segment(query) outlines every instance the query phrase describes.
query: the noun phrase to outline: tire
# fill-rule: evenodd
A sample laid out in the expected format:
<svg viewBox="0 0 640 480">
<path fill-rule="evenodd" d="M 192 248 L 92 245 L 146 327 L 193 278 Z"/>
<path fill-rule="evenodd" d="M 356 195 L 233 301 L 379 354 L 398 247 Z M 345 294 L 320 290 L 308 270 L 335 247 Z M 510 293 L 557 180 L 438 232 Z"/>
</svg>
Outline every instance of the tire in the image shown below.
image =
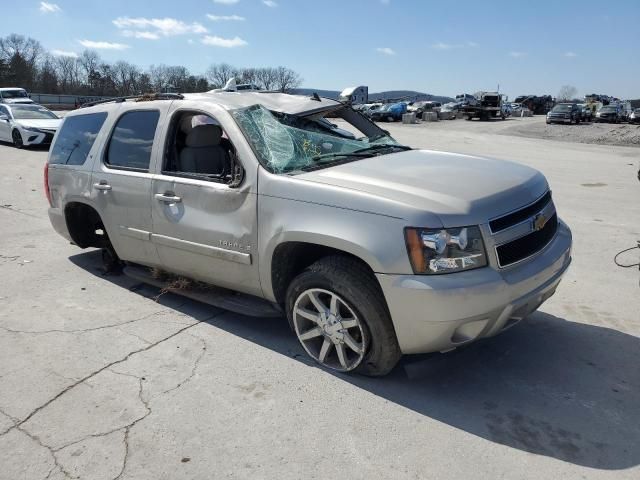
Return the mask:
<svg viewBox="0 0 640 480">
<path fill-rule="evenodd" d="M 285 309 L 288 318 L 302 346 L 312 359 L 324 367 L 342 372 L 354 372 L 370 376 L 380 376 L 388 374 L 400 359 L 401 354 L 389 312 L 379 285 L 368 269 L 357 260 L 344 256 L 330 256 L 319 260 L 294 279 L 289 286 L 286 295 Z M 351 340 L 356 339 L 360 350 L 359 353 L 347 346 L 352 342 L 334 338 L 329 330 L 333 324 L 338 327 L 336 335 L 346 335 L 347 329 Z M 327 316 L 327 305 L 333 305 L 332 297 L 337 297 L 337 309 L 334 315 Z M 310 299 L 313 295 L 325 309 L 325 316 L 314 314 L 322 309 L 315 307 L 316 302 Z M 339 347 L 348 353 L 347 362 L 343 363 L 338 351 Z M 357 326 L 343 327 L 342 322 L 348 319 L 350 323 L 358 322 Z M 314 337 L 301 339 L 313 331 Z M 315 317 L 309 318 L 309 313 L 313 313 Z M 323 349 L 326 355 L 321 359 Z M 306 315 L 299 315 L 302 310 Z M 325 349 L 325 343 L 330 344 Z"/>
<path fill-rule="evenodd" d="M 22 137 L 20 133 L 16 128 L 12 132 L 12 138 L 14 147 L 15 147 L 19 149 L 24 148 L 24 143 Z"/>
</svg>

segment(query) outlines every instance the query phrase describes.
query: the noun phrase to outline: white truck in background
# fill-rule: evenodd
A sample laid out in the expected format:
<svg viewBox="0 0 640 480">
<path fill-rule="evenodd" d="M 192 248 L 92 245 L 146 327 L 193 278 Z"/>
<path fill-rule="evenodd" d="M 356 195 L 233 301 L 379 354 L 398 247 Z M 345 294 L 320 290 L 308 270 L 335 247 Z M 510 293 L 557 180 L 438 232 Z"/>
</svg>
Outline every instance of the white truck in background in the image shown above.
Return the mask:
<svg viewBox="0 0 640 480">
<path fill-rule="evenodd" d="M 364 104 L 368 103 L 368 86 L 359 86 L 355 87 L 348 87 L 342 91 L 339 97 L 339 101 L 346 104 L 351 105 Z"/>
</svg>

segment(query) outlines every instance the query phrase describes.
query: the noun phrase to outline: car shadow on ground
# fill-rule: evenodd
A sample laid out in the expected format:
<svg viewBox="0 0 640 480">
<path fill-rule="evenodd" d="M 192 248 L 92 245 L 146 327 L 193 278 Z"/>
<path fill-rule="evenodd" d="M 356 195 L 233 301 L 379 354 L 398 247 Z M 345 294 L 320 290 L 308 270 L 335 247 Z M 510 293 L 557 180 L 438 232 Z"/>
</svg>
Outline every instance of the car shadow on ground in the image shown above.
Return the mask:
<svg viewBox="0 0 640 480">
<path fill-rule="evenodd" d="M 627 469 L 640 464 L 640 338 L 609 328 L 585 324 L 538 312 L 517 326 L 498 336 L 446 354 L 405 356 L 389 376 L 376 378 L 331 373 L 342 380 L 420 414 L 490 441 L 535 454 L 547 456 L 578 465 L 605 470 Z M 218 316 L 209 322 L 213 326 L 299 361 L 311 368 L 317 368 L 299 345 L 284 318 L 253 318 L 230 313 Z M 158 290 L 122 276 L 101 276 L 99 252 L 93 251 L 70 257 L 74 264 L 110 282 L 149 298 L 157 296 Z M 159 303 L 196 318 L 205 318 L 213 308 L 166 293 L 158 299 Z M 418 421 L 414 428 L 425 428 Z"/>
</svg>

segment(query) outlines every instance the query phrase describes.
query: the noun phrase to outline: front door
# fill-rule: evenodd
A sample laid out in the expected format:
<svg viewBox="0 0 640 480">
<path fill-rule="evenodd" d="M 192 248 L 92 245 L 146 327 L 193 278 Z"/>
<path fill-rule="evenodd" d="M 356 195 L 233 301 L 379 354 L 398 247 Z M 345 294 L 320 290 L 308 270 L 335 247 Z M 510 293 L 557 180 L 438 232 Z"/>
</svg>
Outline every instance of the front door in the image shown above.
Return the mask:
<svg viewBox="0 0 640 480">
<path fill-rule="evenodd" d="M 257 259 L 257 198 L 248 181 L 237 187 L 230 186 L 232 164 L 237 157 L 233 142 L 218 119 L 230 121 L 221 111 L 217 118 L 200 111 L 181 108 L 173 112 L 169 125 L 167 146 L 159 174 L 152 179 L 152 193 L 153 241 L 158 251 L 161 263 L 170 271 L 201 281 L 261 296 Z"/>
<path fill-rule="evenodd" d="M 11 132 L 11 117 L 7 108 L 0 105 L 0 115 L 7 117 L 5 120 L 0 120 L 0 140 L 9 142 L 12 141 Z"/>
<path fill-rule="evenodd" d="M 123 260 L 152 266 L 158 264 L 158 255 L 155 247 L 151 242 L 151 195 L 152 175 L 150 169 L 155 152 L 163 148 L 159 144 L 158 123 L 163 113 L 158 109 L 142 109 L 134 104 L 123 104 L 110 134 L 105 143 L 100 159 L 96 162 L 92 178 L 92 198 L 105 226 L 106 232 L 118 256 Z"/>
</svg>

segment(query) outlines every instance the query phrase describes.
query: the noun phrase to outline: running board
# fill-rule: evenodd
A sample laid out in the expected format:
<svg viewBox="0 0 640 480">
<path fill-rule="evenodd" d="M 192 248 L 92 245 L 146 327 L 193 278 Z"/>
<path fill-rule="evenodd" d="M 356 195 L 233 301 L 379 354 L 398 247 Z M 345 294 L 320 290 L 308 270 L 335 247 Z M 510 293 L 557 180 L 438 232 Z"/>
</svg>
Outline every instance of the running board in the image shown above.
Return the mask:
<svg viewBox="0 0 640 480">
<path fill-rule="evenodd" d="M 244 315 L 256 317 L 282 317 L 283 313 L 276 304 L 254 296 L 237 292 L 220 287 L 208 286 L 206 290 L 199 289 L 177 288 L 171 287 L 169 282 L 154 278 L 147 267 L 143 267 L 128 265 L 122 270 L 124 274 L 133 279 L 153 286 L 168 292 L 183 296 L 196 301 Z"/>
</svg>

